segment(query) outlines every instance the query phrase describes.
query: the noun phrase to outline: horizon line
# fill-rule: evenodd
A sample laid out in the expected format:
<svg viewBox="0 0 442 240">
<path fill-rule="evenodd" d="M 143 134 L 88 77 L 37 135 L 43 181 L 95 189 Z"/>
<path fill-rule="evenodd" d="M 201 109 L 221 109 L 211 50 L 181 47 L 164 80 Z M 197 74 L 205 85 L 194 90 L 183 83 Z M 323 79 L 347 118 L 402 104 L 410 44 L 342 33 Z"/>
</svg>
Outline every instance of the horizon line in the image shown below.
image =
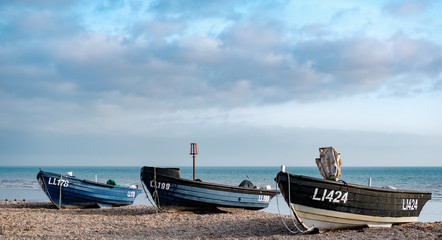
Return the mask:
<svg viewBox="0 0 442 240">
<path fill-rule="evenodd" d="M 151 166 L 149 165 L 39 165 L 41 166 L 33 165 L 0 165 L 0 167 L 138 167 Z M 442 167 L 442 165 L 439 166 L 435 165 L 400 165 L 402 166 L 387 165 L 383 166 L 379 165 L 351 165 L 347 166 L 341 166 L 341 168 L 352 167 L 398 167 L 396 168 L 405 167 Z M 199 165 L 195 168 L 202 167 L 280 167 L 283 165 L 256 165 L 252 166 L 248 165 Z M 157 165 L 156 167 L 168 168 L 173 167 L 194 167 L 191 165 Z M 317 168 L 317 166 L 295 165 L 284 165 L 287 167 L 313 167 Z"/>
</svg>

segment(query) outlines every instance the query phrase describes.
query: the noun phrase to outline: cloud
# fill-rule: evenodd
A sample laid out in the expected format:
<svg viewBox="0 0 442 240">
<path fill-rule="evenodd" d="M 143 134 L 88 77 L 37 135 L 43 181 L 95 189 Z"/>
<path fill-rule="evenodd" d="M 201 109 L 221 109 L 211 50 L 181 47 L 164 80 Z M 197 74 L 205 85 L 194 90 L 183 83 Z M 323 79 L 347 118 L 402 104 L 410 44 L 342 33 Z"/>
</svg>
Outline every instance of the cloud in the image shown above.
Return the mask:
<svg viewBox="0 0 442 240">
<path fill-rule="evenodd" d="M 318 81 L 311 84 L 312 89 L 319 87 L 321 83 L 325 87 L 329 85 L 336 89 L 341 89 L 341 93 L 354 94 L 366 92 L 372 92 L 381 88 L 385 87 L 391 92 L 395 92 L 395 88 L 389 88 L 389 84 L 396 84 L 409 77 L 415 80 L 402 85 L 403 91 L 411 91 L 415 86 L 425 85 L 429 82 L 436 81 L 441 81 L 440 76 L 441 68 L 436 66 L 441 63 L 442 51 L 441 46 L 424 40 L 413 39 L 400 33 L 398 33 L 387 39 L 377 39 L 365 37 L 360 37 L 334 40 L 329 41 L 321 40 L 307 41 L 293 47 L 293 56 L 301 62 L 311 63 L 311 68 L 318 73 L 328 77 L 327 82 L 322 82 Z M 429 89 L 421 89 L 424 91 Z"/>
<path fill-rule="evenodd" d="M 240 13 L 245 11 L 235 10 L 239 14 L 211 15 L 217 7 L 235 5 L 234 2 L 218 3 L 205 3 L 195 9 L 195 17 L 186 19 L 192 11 L 192 4 L 183 4 L 179 2 L 156 2 L 142 8 L 158 16 L 154 18 L 146 16 L 129 22 L 126 31 L 114 33 L 100 32 L 98 28 L 89 29 L 81 14 L 76 14 L 78 6 L 65 7 L 71 11 L 51 11 L 36 7 L 27 9 L 25 17 L 18 10 L 4 17 L 6 23 L 0 32 L 4 44 L 0 44 L 2 88 L 27 97 L 36 96 L 44 98 L 59 97 L 44 89 L 52 83 L 59 86 L 71 86 L 70 91 L 94 101 L 102 94 L 117 92 L 125 96 L 136 96 L 152 102 L 162 103 L 157 108 L 220 107 L 234 107 L 258 104 L 271 104 L 290 101 L 316 101 L 333 97 L 368 93 L 381 90 L 391 93 L 412 94 L 417 91 L 429 91 L 421 86 L 437 85 L 440 81 L 442 48 L 440 44 L 412 37 L 399 32 L 385 38 L 360 35 L 347 35 L 330 39 L 324 37 L 334 33 L 322 24 L 314 23 L 304 25 L 299 29 L 311 37 L 306 39 L 300 39 L 290 33 L 290 26 L 276 17 L 266 19 L 258 18 L 257 12 Z M 219 35 L 212 35 L 204 28 L 190 31 L 196 22 L 209 21 L 217 17 L 225 23 Z M 102 14 L 110 11 L 114 14 L 119 8 L 138 14 L 138 10 L 123 5 L 116 8 L 113 4 L 95 6 L 89 8 Z M 258 3 L 253 9 L 263 11 Z"/>
<path fill-rule="evenodd" d="M 369 135 L 369 131 L 441 135 L 437 129 L 440 117 L 434 102 L 442 89 L 442 46 L 438 40 L 438 23 L 425 25 L 425 31 L 416 36 L 402 17 L 426 13 L 429 2 L 395 2 L 385 8 L 396 17 L 394 19 L 372 4 L 352 4 L 339 2 L 322 6 L 292 3 L 286 10 L 286 3 L 219 1 L 169 1 L 135 2 L 108 1 L 100 2 L 5 1 L 0 3 L 0 126 L 2 152 L 19 153 L 23 147 L 28 149 L 26 158 L 33 159 L 33 154 L 55 160 L 65 153 L 73 160 L 90 154 L 88 160 L 109 151 L 114 160 L 130 155 L 134 164 L 143 164 L 134 160 L 155 151 L 156 157 L 170 143 L 177 148 L 184 142 L 196 141 L 211 142 L 236 150 L 243 160 L 256 148 L 261 162 L 273 156 L 264 149 L 269 146 L 281 152 L 278 158 L 290 156 L 292 147 L 311 148 L 316 154 L 317 146 L 337 142 L 343 146 L 359 145 L 357 153 L 367 148 L 357 140 L 363 130 L 364 141 L 372 146 L 386 135 Z M 218 156 L 209 165 L 222 161 L 222 151 L 212 144 L 213 154 Z M 402 136 L 394 136 L 382 143 L 393 142 Z M 403 7 L 408 4 L 419 4 L 412 8 Z M 415 135 L 408 135 L 406 140 L 415 139 Z M 408 146 L 405 140 L 397 146 Z M 413 21 L 418 28 L 423 22 Z M 393 99 L 407 99 L 397 103 Z M 354 111 L 354 104 L 362 107 Z"/>
<path fill-rule="evenodd" d="M 19 10 L 15 8 L 11 10 L 5 9 L 0 10 L 3 17 L 3 24 L 0 25 L 1 35 L 0 35 L 3 41 L 3 45 L 16 44 L 23 44 L 23 45 L 34 42 L 47 41 L 49 40 L 69 37 L 73 33 L 77 33 L 81 31 L 81 27 L 78 23 L 76 17 L 72 15 L 65 15 L 57 13 L 57 10 L 52 11 L 47 9 L 34 9 L 24 8 Z"/>
<path fill-rule="evenodd" d="M 307 36 L 310 36 L 315 39 L 320 39 L 323 37 L 327 36 L 331 33 L 324 24 L 314 23 L 316 24 L 307 24 L 301 27 L 300 30 L 301 34 L 303 34 Z"/>
<path fill-rule="evenodd" d="M 384 10 L 389 13 L 396 17 L 401 18 L 405 18 L 414 16 L 419 14 L 425 11 L 429 6 L 431 2 L 430 0 L 407 0 L 403 1 L 395 1 L 391 2 L 386 5 L 385 4 Z"/>
<path fill-rule="evenodd" d="M 237 29 L 232 29 L 232 41 L 224 38 L 216 38 L 203 35 L 193 35 L 153 49 L 147 44 L 134 43 L 123 44 L 121 39 L 108 37 L 96 34 L 80 35 L 58 42 L 42 43 L 36 53 L 33 48 L 23 48 L 2 56 L 1 61 L 5 63 L 2 69 L 3 80 L 2 87 L 28 96 L 52 97 L 47 89 L 51 84 L 68 86 L 77 93 L 92 99 L 108 92 L 117 91 L 124 95 L 133 95 L 144 98 L 152 102 L 164 102 L 157 108 L 192 108 L 196 106 L 206 108 L 212 106 L 224 107 L 292 101 L 315 101 L 333 97 L 373 92 L 383 88 L 392 94 L 397 91 L 396 87 L 400 85 L 401 92 L 412 94 L 418 86 L 423 91 L 429 91 L 423 87 L 432 82 L 440 82 L 442 51 L 439 45 L 423 40 L 418 40 L 399 34 L 383 40 L 357 37 L 334 40 L 311 40 L 280 46 L 276 40 L 279 34 L 274 34 L 256 45 L 247 46 L 254 51 L 245 50 L 243 43 L 236 38 Z M 11 61 L 12 53 L 17 60 Z M 8 47 L 4 47 L 4 52 L 8 53 Z"/>
<path fill-rule="evenodd" d="M 267 22 L 245 21 L 235 23 L 229 30 L 225 31 L 225 36 L 224 40 L 228 46 L 239 48 L 254 50 L 259 50 L 263 51 L 270 49 L 279 48 L 278 46 L 282 45 L 283 41 L 283 33 L 279 27 L 280 23 L 271 21 Z"/>
<path fill-rule="evenodd" d="M 191 125 L 173 124 L 168 124 L 168 129 L 162 136 L 152 135 L 135 135 L 125 134 L 113 135 L 82 133 L 65 135 L 52 132 L 42 134 L 42 132 L 33 133 L 21 131 L 16 131 L 8 139 L 0 137 L 0 165 L 48 165 L 57 166 L 61 164 L 85 166 L 142 166 L 148 164 L 160 166 L 191 166 L 191 159 L 188 154 L 188 143 L 197 142 L 199 151 L 198 166 L 276 166 L 280 165 L 295 166 L 314 166 L 314 160 L 318 155 L 318 147 L 334 145 L 340 153 L 345 166 L 388 166 L 392 165 L 407 166 L 441 166 L 435 157 L 442 144 L 441 138 L 409 134 L 396 134 L 374 133 L 362 131 L 342 131 L 318 129 L 292 129 L 277 127 L 263 127 L 258 128 L 244 124 L 238 124 L 232 125 L 223 123 L 215 126 L 200 124 L 196 127 Z"/>
<path fill-rule="evenodd" d="M 310 38 L 301 38 L 293 33 L 291 25 L 277 17 L 259 18 L 258 10 L 267 15 L 260 4 L 251 4 L 254 10 L 249 12 L 236 8 L 237 14 L 214 15 L 217 7 L 235 6 L 235 2 L 217 3 L 206 3 L 196 9 L 197 16 L 186 19 L 192 11 L 192 6 L 178 2 L 157 2 L 139 8 L 148 12 L 142 17 L 137 17 L 127 22 L 126 31 L 109 33 L 98 27 L 90 28 L 77 5 L 63 7 L 65 11 L 56 11 L 36 6 L 3 15 L 3 25 L 1 29 L 0 62 L 1 89 L 17 97 L 44 99 L 51 101 L 64 101 L 87 106 L 106 98 L 113 103 L 128 98 L 143 99 L 141 106 L 150 111 L 184 109 L 228 108 L 281 103 L 293 101 L 308 102 L 378 92 L 382 95 L 411 95 L 424 92 L 440 90 L 442 58 L 442 46 L 438 43 L 410 36 L 399 31 L 386 38 L 356 34 L 339 36 L 324 24 L 310 23 L 296 29 Z M 84 7 L 103 14 L 117 11 L 120 7 L 137 15 L 141 10 L 126 6 L 96 5 Z M 216 35 L 196 23 L 206 21 L 217 26 L 221 22 L 225 23 Z M 116 92 L 119 96 L 113 100 L 102 96 L 113 96 Z M 359 8 L 344 8 L 353 11 L 359 12 Z M 340 10 L 334 16 L 348 11 Z M 202 29 L 192 29 L 197 25 Z M 121 107 L 130 108 L 129 104 Z M 157 16 L 152 18 L 149 13 Z"/>
</svg>

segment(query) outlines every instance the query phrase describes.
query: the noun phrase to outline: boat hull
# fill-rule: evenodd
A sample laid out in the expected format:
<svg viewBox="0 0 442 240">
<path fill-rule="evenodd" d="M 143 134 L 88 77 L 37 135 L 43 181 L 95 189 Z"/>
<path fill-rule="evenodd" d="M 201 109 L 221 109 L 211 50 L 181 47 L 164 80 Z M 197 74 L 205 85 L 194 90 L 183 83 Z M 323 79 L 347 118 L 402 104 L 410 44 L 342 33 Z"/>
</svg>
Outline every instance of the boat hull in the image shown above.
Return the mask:
<svg viewBox="0 0 442 240">
<path fill-rule="evenodd" d="M 140 175 L 141 179 L 150 194 L 154 200 L 156 205 L 162 210 L 167 211 L 200 211 L 205 212 L 232 211 L 240 209 L 259 210 L 267 207 L 270 201 L 279 191 L 248 188 L 209 183 L 179 178 L 179 168 L 170 168 L 142 167 Z"/>
<path fill-rule="evenodd" d="M 125 187 L 116 186 L 79 179 L 72 177 L 48 172 L 40 171 L 37 175 L 37 179 L 43 190 L 55 206 L 59 208 L 82 208 L 105 207 L 114 207 L 134 204 L 133 203 L 136 197 L 142 190 Z"/>
<path fill-rule="evenodd" d="M 416 222 L 421 211 L 425 203 L 431 199 L 431 193 L 411 191 L 384 189 L 357 185 L 308 177 L 307 176 L 295 175 L 284 172 L 279 172 L 275 180 L 276 180 L 283 196 L 294 212 L 302 221 L 306 227 L 313 227 L 321 230 L 342 229 L 354 228 L 367 226 L 372 227 L 389 227 L 393 224 L 399 224 L 412 222 Z"/>
</svg>

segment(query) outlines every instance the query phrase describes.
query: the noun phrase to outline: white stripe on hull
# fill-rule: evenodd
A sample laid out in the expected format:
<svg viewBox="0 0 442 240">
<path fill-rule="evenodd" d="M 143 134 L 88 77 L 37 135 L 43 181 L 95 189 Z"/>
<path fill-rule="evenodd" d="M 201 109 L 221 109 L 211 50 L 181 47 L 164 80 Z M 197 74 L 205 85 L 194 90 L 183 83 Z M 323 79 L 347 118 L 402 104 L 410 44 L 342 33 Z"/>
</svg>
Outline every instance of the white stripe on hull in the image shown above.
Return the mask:
<svg viewBox="0 0 442 240">
<path fill-rule="evenodd" d="M 302 205 L 295 204 L 291 204 L 292 208 L 296 209 L 298 215 L 304 223 L 306 225 L 309 227 L 314 227 L 322 230 L 341 229 L 358 227 L 362 226 L 377 227 L 391 227 L 392 224 L 396 224 L 412 222 L 416 222 L 419 217 L 382 217 L 347 213 L 336 211 L 314 208 Z"/>
</svg>

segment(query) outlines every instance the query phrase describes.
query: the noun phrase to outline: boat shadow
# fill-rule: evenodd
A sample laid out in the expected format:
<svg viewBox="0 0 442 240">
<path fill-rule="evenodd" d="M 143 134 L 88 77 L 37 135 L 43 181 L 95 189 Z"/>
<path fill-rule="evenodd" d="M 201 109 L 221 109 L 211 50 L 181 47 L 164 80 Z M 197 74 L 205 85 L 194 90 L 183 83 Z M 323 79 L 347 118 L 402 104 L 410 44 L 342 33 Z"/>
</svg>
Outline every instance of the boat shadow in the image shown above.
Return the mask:
<svg viewBox="0 0 442 240">
<path fill-rule="evenodd" d="M 156 208 L 152 207 L 153 206 L 139 205 L 134 205 L 130 206 L 126 206 L 107 208 L 93 208 L 77 209 L 61 210 L 61 212 L 74 212 L 83 215 L 93 215 L 116 216 L 132 216 L 143 215 L 156 214 Z"/>
<path fill-rule="evenodd" d="M 32 209 L 56 209 L 58 208 L 51 203 L 49 202 L 38 202 L 18 201 L 1 201 L 0 204 L 0 208 L 12 208 L 25 209 L 23 208 Z"/>
<path fill-rule="evenodd" d="M 119 207 L 107 208 L 95 208 L 73 209 L 59 209 L 50 202 L 37 202 L 15 201 L 0 201 L 0 208 L 21 209 L 31 209 L 52 210 L 60 214 L 71 214 L 94 215 L 118 216 L 125 215 L 138 215 L 153 214 L 157 213 L 155 208 L 151 206 L 141 205 L 123 206 Z"/>
</svg>

